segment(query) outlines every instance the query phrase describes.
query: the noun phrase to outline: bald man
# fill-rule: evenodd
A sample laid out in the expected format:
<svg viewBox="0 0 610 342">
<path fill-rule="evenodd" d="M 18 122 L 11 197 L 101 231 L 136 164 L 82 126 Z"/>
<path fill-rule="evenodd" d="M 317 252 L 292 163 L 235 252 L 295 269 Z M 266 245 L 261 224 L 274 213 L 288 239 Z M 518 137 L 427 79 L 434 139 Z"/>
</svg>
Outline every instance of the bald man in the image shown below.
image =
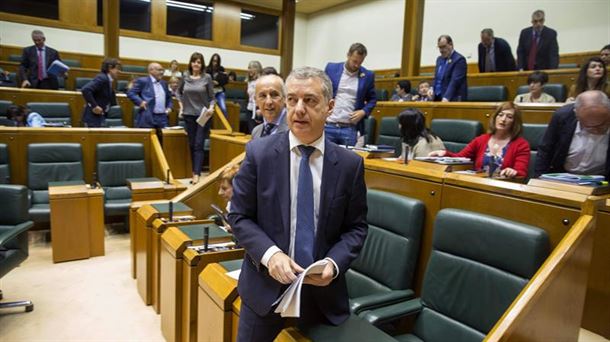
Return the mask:
<svg viewBox="0 0 610 342">
<path fill-rule="evenodd" d="M 288 127 L 286 122 L 285 95 L 284 83 L 281 77 L 274 74 L 270 74 L 258 77 L 255 90 L 255 101 L 257 106 L 261 112 L 264 121 L 252 129 L 252 138 L 255 139 L 283 132 L 288 131 Z"/>
<path fill-rule="evenodd" d="M 128 91 L 127 96 L 139 109 L 136 120 L 136 127 L 141 128 L 155 128 L 160 142 L 162 141 L 161 129 L 168 126 L 168 113 L 171 112 L 172 104 L 172 98 L 166 82 L 162 80 L 163 68 L 159 63 L 149 63 L 148 68 L 149 76 L 142 77 L 135 80 L 132 88 Z"/>
<path fill-rule="evenodd" d="M 573 104 L 569 104 L 557 110 L 553 116 L 544 136 L 536 157 L 535 176 L 537 177 L 544 173 L 567 172 L 578 174 L 603 175 L 610 180 L 610 151 L 609 147 L 610 117 L 610 101 L 604 93 L 597 90 L 582 92 Z"/>
</svg>

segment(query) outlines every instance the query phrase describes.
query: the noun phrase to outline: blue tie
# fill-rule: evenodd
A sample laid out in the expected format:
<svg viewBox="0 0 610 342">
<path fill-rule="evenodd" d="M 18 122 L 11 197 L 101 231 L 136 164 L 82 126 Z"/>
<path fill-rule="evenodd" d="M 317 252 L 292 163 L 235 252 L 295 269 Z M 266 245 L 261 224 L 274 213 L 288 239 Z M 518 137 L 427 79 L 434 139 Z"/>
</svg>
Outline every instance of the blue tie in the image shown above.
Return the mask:
<svg viewBox="0 0 610 342">
<path fill-rule="evenodd" d="M 310 146 L 300 145 L 299 148 L 301 152 L 301 159 L 299 168 L 297 198 L 297 216 L 296 227 L 295 250 L 295 260 L 301 267 L 306 268 L 313 263 L 313 259 L 314 233 L 315 229 L 314 224 L 314 210 L 313 183 L 311 171 L 309 164 L 309 159 L 315 148 Z"/>
</svg>

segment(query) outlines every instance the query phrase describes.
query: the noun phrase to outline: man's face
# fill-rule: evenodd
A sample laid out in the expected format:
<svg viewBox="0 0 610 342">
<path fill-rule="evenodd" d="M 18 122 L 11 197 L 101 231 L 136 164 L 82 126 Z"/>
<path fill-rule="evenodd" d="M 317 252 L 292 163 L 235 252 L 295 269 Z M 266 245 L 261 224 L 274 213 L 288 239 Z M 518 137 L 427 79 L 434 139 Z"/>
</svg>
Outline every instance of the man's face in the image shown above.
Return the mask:
<svg viewBox="0 0 610 342">
<path fill-rule="evenodd" d="M 157 80 L 160 80 L 164 71 L 163 67 L 159 64 L 158 63 L 154 63 L 149 66 L 149 72 L 150 76 L 151 76 Z"/>
<path fill-rule="evenodd" d="M 600 58 L 605 62 L 606 66 L 610 65 L 610 49 L 603 49 L 600 54 Z"/>
<path fill-rule="evenodd" d="M 324 96 L 321 80 L 314 78 L 304 80 L 298 79 L 291 79 L 286 83 L 287 93 L 287 98 L 286 102 L 287 110 L 287 120 L 291 131 L 300 141 L 306 144 L 311 143 L 320 137 L 323 133 L 326 120 L 334 106 L 334 100 L 327 101 Z"/>
<path fill-rule="evenodd" d="M 418 94 L 421 96 L 427 96 L 430 88 L 430 84 L 427 82 L 423 82 L 425 83 L 421 83 L 418 87 Z"/>
<path fill-rule="evenodd" d="M 120 72 L 120 68 L 118 65 L 114 67 L 110 67 L 108 70 L 108 74 L 109 73 L 113 80 L 117 80 Z"/>
<path fill-rule="evenodd" d="M 345 66 L 346 64 L 346 69 L 351 72 L 354 72 L 358 70 L 362 64 L 365 58 L 365 55 L 362 55 L 357 52 L 353 52 L 350 56 L 349 54 L 348 57 Z"/>
<path fill-rule="evenodd" d="M 41 48 L 44 47 L 45 40 L 46 40 L 44 36 L 38 35 L 34 35 L 33 34 L 32 39 L 34 43 L 37 48 Z"/>
<path fill-rule="evenodd" d="M 543 28 L 545 20 L 544 16 L 532 16 L 532 21 L 531 19 L 532 26 L 534 30 L 539 32 Z"/>
<path fill-rule="evenodd" d="M 592 134 L 600 135 L 604 134 L 610 126 L 610 111 L 607 107 L 597 104 L 590 104 L 585 102 L 576 110 L 576 116 L 580 124 L 581 128 Z"/>
<path fill-rule="evenodd" d="M 442 39 L 438 41 L 438 48 L 440 53 L 443 58 L 449 58 L 449 57 L 453 51 L 453 46 L 452 44 L 447 42 L 446 38 L 442 38 Z"/>
<path fill-rule="evenodd" d="M 284 98 L 282 94 L 283 81 L 278 76 L 265 76 L 257 80 L 256 87 L 256 97 L 255 95 L 256 104 L 260 109 L 262 114 L 267 122 L 274 122 L 279 117 L 281 112 L 284 107 Z"/>
<path fill-rule="evenodd" d="M 485 33 L 482 33 L 481 36 L 481 43 L 487 48 L 491 47 L 493 40 L 493 38 L 489 35 Z"/>
</svg>

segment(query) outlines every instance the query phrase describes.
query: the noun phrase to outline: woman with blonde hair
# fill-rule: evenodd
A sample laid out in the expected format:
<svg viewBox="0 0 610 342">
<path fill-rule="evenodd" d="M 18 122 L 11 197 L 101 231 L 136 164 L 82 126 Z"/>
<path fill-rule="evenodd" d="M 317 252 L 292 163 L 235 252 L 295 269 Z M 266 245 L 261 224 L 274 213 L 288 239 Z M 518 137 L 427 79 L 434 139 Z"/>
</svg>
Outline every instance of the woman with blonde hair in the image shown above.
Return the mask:
<svg viewBox="0 0 610 342">
<path fill-rule="evenodd" d="M 257 114 L 256 109 L 255 95 L 256 83 L 257 79 L 261 76 L 263 68 L 259 61 L 250 61 L 248 65 L 248 74 L 246 78 L 247 86 L 247 91 L 249 99 L 247 107 L 248 111 L 252 112 L 251 119 L 248 124 L 249 131 L 252 131 L 253 127 L 254 127 L 263 121 Z"/>
</svg>

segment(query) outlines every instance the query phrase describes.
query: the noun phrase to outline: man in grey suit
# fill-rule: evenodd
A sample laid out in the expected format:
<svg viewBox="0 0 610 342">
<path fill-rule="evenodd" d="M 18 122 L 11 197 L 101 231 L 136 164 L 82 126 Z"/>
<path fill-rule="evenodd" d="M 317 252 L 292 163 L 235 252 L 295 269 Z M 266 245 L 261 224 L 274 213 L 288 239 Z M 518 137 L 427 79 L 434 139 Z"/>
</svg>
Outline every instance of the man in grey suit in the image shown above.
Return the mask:
<svg viewBox="0 0 610 342">
<path fill-rule="evenodd" d="M 259 78 L 256 83 L 255 96 L 256 105 L 260 110 L 264 120 L 262 124 L 260 124 L 253 128 L 252 135 L 252 139 L 255 139 L 283 132 L 288 131 L 288 127 L 286 122 L 285 95 L 284 83 L 281 77 L 272 74 L 266 75 Z"/>
</svg>

